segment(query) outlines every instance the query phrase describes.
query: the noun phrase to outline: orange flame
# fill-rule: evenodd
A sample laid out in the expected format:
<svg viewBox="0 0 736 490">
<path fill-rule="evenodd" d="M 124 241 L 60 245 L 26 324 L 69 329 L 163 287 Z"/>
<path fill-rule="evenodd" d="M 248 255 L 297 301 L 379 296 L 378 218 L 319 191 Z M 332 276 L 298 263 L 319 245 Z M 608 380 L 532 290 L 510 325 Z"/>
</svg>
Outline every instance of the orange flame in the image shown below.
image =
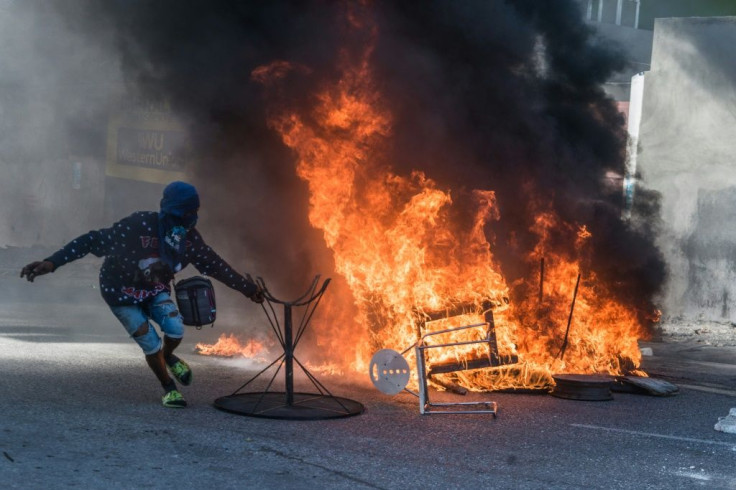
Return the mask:
<svg viewBox="0 0 736 490">
<path fill-rule="evenodd" d="M 202 355 L 212 356 L 233 357 L 240 356 L 251 359 L 262 360 L 262 356 L 266 353 L 266 349 L 263 343 L 252 339 L 249 340 L 243 344 L 235 335 L 230 334 L 222 334 L 215 344 L 196 343 L 195 352 Z"/>
<path fill-rule="evenodd" d="M 309 221 L 323 232 L 325 242 L 334 254 L 336 272 L 344 278 L 352 294 L 353 305 L 343 304 L 342 308 L 357 311 L 351 325 L 332 330 L 326 326 L 316 333 L 322 346 L 338 345 L 349 353 L 337 361 L 356 370 L 365 371 L 372 353 L 380 348 L 405 349 L 417 341 L 416 312 L 444 310 L 459 304 L 492 304 L 499 354 L 518 354 L 518 365 L 437 375 L 437 379 L 458 382 L 473 390 L 549 387 L 552 373 L 562 372 L 623 374 L 637 368 L 640 358 L 636 339 L 644 333 L 634 314 L 615 301 L 594 273 L 585 270 L 585 249 L 591 235 L 586 227 L 561 222 L 550 210 L 539 209 L 533 231 L 539 242 L 527 261 L 537 265 L 544 257 L 546 266 L 541 301 L 533 294 L 522 304 L 510 304 L 508 287 L 484 231 L 492 222 L 500 219 L 493 190 L 475 190 L 474 224 L 463 227 L 453 219 L 453 196 L 420 170 L 407 175 L 397 175 L 383 157 L 392 129 L 392 117 L 375 86 L 370 63 L 372 48 L 370 42 L 360 55 L 341 54 L 342 75 L 338 82 L 327 86 L 314 96 L 311 112 L 302 115 L 287 108 L 275 109 L 268 121 L 297 156 L 297 174 L 308 183 L 310 194 Z M 284 76 L 287 64 L 281 61 L 254 70 L 254 79 L 268 86 Z M 570 230 L 572 252 L 561 253 L 550 248 L 549 232 L 554 229 Z M 468 359 L 478 347 L 466 346 L 439 354 L 432 359 Z M 537 291 L 541 274 L 514 285 Z M 572 316 L 569 311 L 578 273 L 583 273 Z M 470 329 L 450 340 L 478 338 L 479 329 Z M 367 28 L 372 39 L 378 34 L 370 25 L 352 23 L 351 29 Z M 482 322 L 479 317 L 452 319 L 460 325 Z M 431 325 L 434 330 L 447 327 L 446 320 Z M 336 357 L 337 349 L 325 349 Z"/>
</svg>

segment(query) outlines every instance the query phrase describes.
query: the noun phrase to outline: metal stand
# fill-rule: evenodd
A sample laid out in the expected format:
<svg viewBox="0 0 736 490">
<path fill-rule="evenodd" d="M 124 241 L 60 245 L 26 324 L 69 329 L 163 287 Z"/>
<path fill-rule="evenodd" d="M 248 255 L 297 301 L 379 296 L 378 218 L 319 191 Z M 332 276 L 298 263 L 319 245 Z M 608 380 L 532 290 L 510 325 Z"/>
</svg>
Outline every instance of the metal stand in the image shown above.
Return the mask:
<svg viewBox="0 0 736 490">
<path fill-rule="evenodd" d="M 492 307 L 488 301 L 482 305 L 484 322 L 468 325 L 458 326 L 426 333 L 426 323 L 451 318 L 474 312 L 474 305 L 460 305 L 450 310 L 431 313 L 416 312 L 418 341 L 400 353 L 390 349 L 383 349 L 374 354 L 369 367 L 369 374 L 375 387 L 384 393 L 394 395 L 403 390 L 419 398 L 419 412 L 424 415 L 435 414 L 491 414 L 496 417 L 498 409 L 497 403 L 493 401 L 438 403 L 432 403 L 429 398 L 428 379 L 434 374 L 449 373 L 462 370 L 501 366 L 518 362 L 517 355 L 499 355 L 497 345 Z M 473 344 L 483 344 L 488 346 L 487 354 L 479 358 L 428 366 L 427 350 Z M 486 327 L 485 337 L 481 339 L 464 341 L 429 343 L 429 339 L 437 336 L 480 327 Z M 409 380 L 409 364 L 403 356 L 414 347 L 417 367 L 418 394 L 406 388 Z"/>
<path fill-rule="evenodd" d="M 347 417 L 363 413 L 365 407 L 356 401 L 332 395 L 306 368 L 294 355 L 294 350 L 301 339 L 330 281 L 326 279 L 320 288 L 317 288 L 320 276 L 316 276 L 308 290 L 300 297 L 292 301 L 285 301 L 275 298 L 268 290 L 262 278 L 258 278 L 258 283 L 264 292 L 265 302 L 262 306 L 272 328 L 284 352 L 263 370 L 247 381 L 231 395 L 218 398 L 214 403 L 215 407 L 225 411 L 242 415 L 267 418 L 299 420 L 311 420 Z M 294 391 L 294 361 L 298 365 L 312 383 L 319 393 L 303 393 Z M 264 392 L 239 392 L 277 363 L 278 365 Z M 285 392 L 273 392 L 269 391 L 275 379 L 283 366 L 285 375 Z M 294 335 L 292 307 L 304 307 L 302 317 Z M 273 304 L 283 305 L 283 327 L 279 322 Z"/>
<path fill-rule="evenodd" d="M 492 414 L 495 419 L 499 405 L 494 401 L 438 403 L 430 402 L 427 382 L 428 374 L 425 355 L 427 349 L 453 347 L 461 345 L 480 344 L 486 344 L 490 343 L 491 336 L 489 332 L 486 339 L 478 340 L 445 343 L 430 345 L 426 341 L 431 336 L 484 326 L 488 327 L 489 323 L 479 323 L 437 331 L 423 335 L 416 345 L 415 349 L 419 386 L 419 408 L 421 414 L 482 414 L 486 413 Z M 495 344 L 495 332 L 492 340 Z M 463 407 L 454 410 L 453 407 Z"/>
</svg>

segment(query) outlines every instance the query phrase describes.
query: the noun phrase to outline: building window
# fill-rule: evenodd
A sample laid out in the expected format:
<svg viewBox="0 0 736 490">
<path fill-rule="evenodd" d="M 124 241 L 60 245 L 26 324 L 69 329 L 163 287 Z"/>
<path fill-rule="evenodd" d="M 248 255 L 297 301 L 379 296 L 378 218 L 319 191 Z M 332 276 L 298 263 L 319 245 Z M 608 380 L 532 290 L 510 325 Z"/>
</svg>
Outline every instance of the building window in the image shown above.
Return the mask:
<svg viewBox="0 0 736 490">
<path fill-rule="evenodd" d="M 587 0 L 586 11 L 586 17 L 588 21 L 619 25 L 638 28 L 639 16 L 640 0 Z"/>
</svg>

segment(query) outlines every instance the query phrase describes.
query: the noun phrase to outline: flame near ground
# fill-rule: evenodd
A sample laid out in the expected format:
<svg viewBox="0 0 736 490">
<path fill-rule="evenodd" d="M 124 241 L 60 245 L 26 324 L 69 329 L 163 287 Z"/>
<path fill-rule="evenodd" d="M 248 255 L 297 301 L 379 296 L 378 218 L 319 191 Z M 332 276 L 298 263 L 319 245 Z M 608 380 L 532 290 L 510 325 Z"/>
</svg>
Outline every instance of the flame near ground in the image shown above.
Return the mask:
<svg viewBox="0 0 736 490">
<path fill-rule="evenodd" d="M 457 305 L 472 304 L 482 314 L 482 304 L 492 304 L 499 354 L 518 355 L 518 363 L 504 367 L 463 371 L 436 376 L 474 390 L 533 389 L 550 387 L 553 373 L 590 373 L 629 374 L 637 370 L 641 358 L 636 340 L 647 335 L 636 315 L 617 301 L 605 285 L 587 265 L 587 244 L 592 235 L 583 224 L 562 222 L 545 202 L 536 202 L 520 190 L 520 197 L 533 207 L 537 217 L 532 232 L 538 243 L 526 260 L 536 273 L 516 284 L 507 284 L 488 238 L 494 222 L 502 220 L 493 189 L 472 190 L 474 210 L 456 210 L 452 194 L 419 169 L 408 175 L 397 174 L 385 156 L 392 137 L 392 114 L 378 90 L 371 65 L 372 41 L 379 32 L 367 19 L 348 15 L 348 29 L 360 30 L 369 39 L 361 53 L 343 51 L 338 81 L 324 86 L 310 99 L 314 102 L 305 112 L 296 112 L 279 101 L 278 85 L 290 72 L 307 69 L 280 60 L 254 70 L 253 79 L 263 84 L 273 104 L 269 123 L 296 156 L 298 175 L 309 185 L 310 195 L 309 223 L 323 231 L 325 244 L 333 253 L 336 271 L 348 285 L 351 297 L 329 298 L 315 327 L 316 342 L 331 365 L 365 374 L 372 354 L 383 347 L 402 351 L 417 341 L 417 312 L 443 311 Z M 467 347 L 444 350 L 433 361 L 462 360 L 478 355 Z M 551 230 L 567 229 L 575 242 L 561 246 L 550 241 Z M 521 287 L 530 292 L 527 301 L 512 303 L 509 299 L 511 287 Z M 451 340 L 478 339 L 483 329 L 471 329 Z M 483 320 L 466 316 L 452 320 L 457 324 L 473 324 Z M 433 329 L 446 328 L 448 320 L 431 325 Z M 472 215 L 472 219 L 457 219 L 459 214 Z"/>
</svg>

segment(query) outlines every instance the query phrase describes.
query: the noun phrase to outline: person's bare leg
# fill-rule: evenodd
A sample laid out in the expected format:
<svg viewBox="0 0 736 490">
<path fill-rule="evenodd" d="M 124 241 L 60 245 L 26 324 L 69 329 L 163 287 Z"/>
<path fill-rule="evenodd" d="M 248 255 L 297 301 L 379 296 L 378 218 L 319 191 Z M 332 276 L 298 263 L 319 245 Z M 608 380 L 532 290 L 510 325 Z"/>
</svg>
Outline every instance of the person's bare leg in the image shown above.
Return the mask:
<svg viewBox="0 0 736 490">
<path fill-rule="evenodd" d="M 176 389 L 175 385 L 172 387 L 173 380 L 168 373 L 164 359 L 164 354 L 162 349 L 159 349 L 156 353 L 145 356 L 147 364 L 156 376 L 164 388 L 168 391 L 172 389 Z M 145 335 L 148 333 L 150 327 L 147 321 L 141 325 L 133 335 L 133 337 L 137 337 Z"/>
<path fill-rule="evenodd" d="M 172 374 L 182 385 L 187 386 L 192 383 L 192 372 L 188 364 L 172 353 L 181 342 L 181 338 L 171 338 L 165 335 L 164 337 L 163 357 Z"/>
<path fill-rule="evenodd" d="M 153 354 L 145 356 L 148 364 L 152 371 L 155 373 L 166 393 L 162 399 L 164 406 L 175 408 L 187 407 L 187 403 L 177 388 L 175 381 L 169 376 L 164 359 L 163 349 Z"/>
<path fill-rule="evenodd" d="M 174 350 L 178 347 L 181 342 L 182 338 L 174 339 L 167 336 L 164 336 L 163 349 L 163 359 L 169 361 L 173 354 Z"/>
<path fill-rule="evenodd" d="M 160 350 L 154 354 L 148 355 L 145 356 L 147 364 L 154 373 L 160 382 L 164 387 L 169 387 L 173 381 L 169 375 L 165 364 L 163 352 L 164 351 Z"/>
</svg>

